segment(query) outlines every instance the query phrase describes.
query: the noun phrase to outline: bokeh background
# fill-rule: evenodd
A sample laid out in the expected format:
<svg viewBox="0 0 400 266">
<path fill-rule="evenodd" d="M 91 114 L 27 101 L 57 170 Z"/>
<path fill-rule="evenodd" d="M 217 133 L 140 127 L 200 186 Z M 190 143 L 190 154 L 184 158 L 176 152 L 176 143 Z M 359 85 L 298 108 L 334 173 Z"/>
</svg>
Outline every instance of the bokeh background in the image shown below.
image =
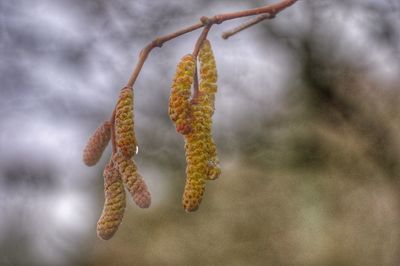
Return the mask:
<svg viewBox="0 0 400 266">
<path fill-rule="evenodd" d="M 219 72 L 219 84 L 213 130 L 223 170 L 220 180 L 209 182 L 200 210 L 189 215 L 182 210 L 181 199 L 185 177 L 183 141 L 168 118 L 167 108 L 171 81 L 179 58 L 192 50 L 199 32 L 193 32 L 168 43 L 150 55 L 136 84 L 136 129 L 139 141 L 138 165 L 149 186 L 154 200 L 151 209 L 140 210 L 129 200 L 124 219 L 117 234 L 107 242 L 96 237 L 96 224 L 104 202 L 102 170 L 110 155 L 109 148 L 97 166 L 88 169 L 81 161 L 81 152 L 88 137 L 101 122 L 109 118 L 120 89 L 124 86 L 136 62 L 139 50 L 155 37 L 194 23 L 199 17 L 260 6 L 273 1 L 201 1 L 57 0 L 16 1 L 0 0 L 0 265 L 400 265 L 400 2 L 396 0 L 303 0 L 279 14 L 276 19 L 264 22 L 225 41 L 219 34 L 245 20 L 241 19 L 214 26 L 209 36 L 213 45 Z"/>
</svg>

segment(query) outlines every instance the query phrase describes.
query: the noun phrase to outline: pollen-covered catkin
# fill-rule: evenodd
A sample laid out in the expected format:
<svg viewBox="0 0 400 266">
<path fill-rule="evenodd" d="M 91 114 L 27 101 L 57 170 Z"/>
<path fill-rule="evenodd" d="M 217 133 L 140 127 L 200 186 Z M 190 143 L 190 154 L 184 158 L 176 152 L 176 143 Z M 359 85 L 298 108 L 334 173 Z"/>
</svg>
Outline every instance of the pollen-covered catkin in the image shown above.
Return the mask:
<svg viewBox="0 0 400 266">
<path fill-rule="evenodd" d="M 190 54 L 183 56 L 177 66 L 175 75 L 172 84 L 171 89 L 171 93 L 169 101 L 169 114 L 170 118 L 175 124 L 177 132 L 184 134 L 189 133 L 191 129 L 190 124 L 190 116 L 189 99 L 191 95 L 191 88 L 196 67 L 195 58 Z"/>
<path fill-rule="evenodd" d="M 211 137 L 208 144 L 209 158 L 208 162 L 207 177 L 208 180 L 213 180 L 217 179 L 220 175 L 221 173 L 221 169 L 219 164 L 219 160 L 217 156 L 216 146 L 212 138 L 213 137 Z"/>
<path fill-rule="evenodd" d="M 204 111 L 208 115 L 204 116 L 205 130 L 204 134 L 206 140 L 205 140 L 209 156 L 208 165 L 207 175 L 207 179 L 212 180 L 218 178 L 221 173 L 221 170 L 219 164 L 219 160 L 217 156 L 217 151 L 215 143 L 212 137 L 211 131 L 212 127 L 212 116 L 214 112 L 215 108 L 215 95 L 217 91 L 217 72 L 215 59 L 213 53 L 210 42 L 207 40 L 205 40 L 202 45 L 199 52 L 200 72 L 200 77 L 199 92 L 205 95 L 202 99 L 198 99 L 201 101 L 198 103 L 204 106 Z"/>
<path fill-rule="evenodd" d="M 149 192 L 146 184 L 144 180 L 138 172 L 135 163 L 132 159 L 128 159 L 119 152 L 113 155 L 113 160 L 115 164 L 118 169 L 124 183 L 131 195 L 135 203 L 141 208 L 148 208 L 151 204 L 151 196 Z"/>
<path fill-rule="evenodd" d="M 105 240 L 109 239 L 114 235 L 122 221 L 126 204 L 125 193 L 122 181 L 118 171 L 114 166 L 112 161 L 110 161 L 104 170 L 104 181 L 105 201 L 103 210 L 100 218 L 97 224 L 97 233 L 99 237 Z"/>
<path fill-rule="evenodd" d="M 213 180 L 219 177 L 221 172 L 217 155 L 216 145 L 213 140 L 211 132 L 212 126 L 212 118 L 215 108 L 215 95 L 217 91 L 217 74 L 216 65 L 211 46 L 208 40 L 204 40 L 199 52 L 200 70 L 200 77 L 199 90 L 196 96 L 191 100 L 190 105 L 191 132 L 185 136 L 185 146 L 187 166 L 186 171 L 187 176 L 183 199 L 183 205 L 185 210 L 189 212 L 197 210 L 201 202 L 205 189 L 205 184 L 206 180 Z"/>
<path fill-rule="evenodd" d="M 111 123 L 108 121 L 104 121 L 96 130 L 93 134 L 89 139 L 84 149 L 83 154 L 83 159 L 84 163 L 88 166 L 93 166 L 98 162 L 101 157 L 103 152 L 107 146 L 110 140 L 111 132 Z"/>
<path fill-rule="evenodd" d="M 189 134 L 185 135 L 185 147 L 187 167 L 186 168 L 186 182 L 182 201 L 184 209 L 188 212 L 191 212 L 197 210 L 202 200 L 205 189 L 205 182 L 207 178 L 208 164 L 209 156 L 207 146 L 206 131 L 207 124 L 204 123 L 207 115 L 204 109 L 206 108 L 203 103 L 206 95 L 200 92 L 197 96 L 191 103 L 191 114 L 192 130 Z"/>
<path fill-rule="evenodd" d="M 120 152 L 127 158 L 131 158 L 135 154 L 136 150 L 137 143 L 134 130 L 134 119 L 133 108 L 134 100 L 133 89 L 129 87 L 126 87 L 121 90 L 119 98 L 116 106 L 115 115 L 115 132 L 116 144 Z"/>
</svg>

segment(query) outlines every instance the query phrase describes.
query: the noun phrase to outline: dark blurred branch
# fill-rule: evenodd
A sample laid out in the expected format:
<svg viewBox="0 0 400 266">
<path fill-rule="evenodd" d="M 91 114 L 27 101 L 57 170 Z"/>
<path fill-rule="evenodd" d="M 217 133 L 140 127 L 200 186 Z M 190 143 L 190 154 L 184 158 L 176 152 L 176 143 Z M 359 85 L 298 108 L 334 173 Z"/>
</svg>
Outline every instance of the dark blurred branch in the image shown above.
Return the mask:
<svg viewBox="0 0 400 266">
<path fill-rule="evenodd" d="M 176 38 L 180 36 L 198 29 L 204 27 L 210 27 L 214 24 L 220 24 L 225 21 L 238 18 L 262 14 L 275 14 L 294 4 L 298 0 L 283 0 L 275 4 L 267 5 L 262 7 L 236 12 L 216 15 L 211 17 L 202 17 L 200 22 L 188 27 L 178 31 L 157 38 L 151 42 L 141 51 L 139 55 L 139 59 L 127 83 L 127 87 L 133 87 L 134 84 L 148 56 L 152 50 L 156 47 L 161 47 L 164 43 Z"/>
</svg>

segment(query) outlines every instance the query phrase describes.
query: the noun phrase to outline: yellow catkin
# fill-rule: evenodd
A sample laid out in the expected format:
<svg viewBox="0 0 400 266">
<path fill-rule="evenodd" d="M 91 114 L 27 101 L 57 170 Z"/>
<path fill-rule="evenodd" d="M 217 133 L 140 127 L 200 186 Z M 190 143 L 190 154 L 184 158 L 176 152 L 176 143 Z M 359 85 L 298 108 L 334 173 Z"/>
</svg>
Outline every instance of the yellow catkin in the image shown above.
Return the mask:
<svg viewBox="0 0 400 266">
<path fill-rule="evenodd" d="M 148 208 L 151 204 L 151 196 L 149 192 L 146 184 L 144 180 L 138 172 L 135 163 L 132 159 L 128 159 L 119 152 L 113 155 L 113 160 L 121 176 L 124 183 L 131 195 L 133 199 L 137 206 L 141 208 Z"/>
<path fill-rule="evenodd" d="M 217 91 L 217 74 L 216 65 L 211 46 L 208 40 L 205 40 L 199 52 L 200 70 L 200 76 L 199 91 L 196 96 L 190 103 L 190 110 L 191 132 L 185 136 L 185 148 L 187 165 L 186 172 L 187 177 L 182 201 L 185 210 L 189 212 L 197 210 L 202 200 L 205 189 L 205 184 L 206 180 L 212 180 L 218 178 L 221 172 L 217 155 L 216 146 L 212 138 L 211 130 L 212 128 L 212 118 L 215 108 L 215 95 Z"/>
<path fill-rule="evenodd" d="M 199 93 L 196 99 L 192 101 L 191 106 L 192 131 L 185 136 L 185 145 L 186 161 L 187 165 L 186 170 L 186 182 L 182 201 L 184 209 L 188 212 L 191 212 L 197 210 L 202 200 L 205 189 L 205 183 L 207 176 L 209 156 L 207 146 L 206 135 L 205 137 L 207 124 L 204 123 L 207 116 L 205 110 L 206 106 L 200 104 L 204 101 L 206 94 Z"/>
<path fill-rule="evenodd" d="M 103 210 L 100 218 L 97 224 L 97 233 L 99 237 L 105 240 L 109 239 L 114 235 L 122 221 L 126 204 L 125 193 L 122 181 L 118 171 L 114 166 L 111 160 L 110 163 L 105 167 L 104 172 L 104 181 L 105 201 Z"/>
<path fill-rule="evenodd" d="M 204 95 L 200 100 L 199 104 L 204 106 L 204 111 L 206 114 L 203 119 L 204 119 L 205 129 L 204 135 L 206 140 L 205 140 L 209 156 L 207 173 L 207 179 L 212 180 L 218 178 L 221 173 L 221 170 L 219 164 L 219 160 L 217 156 L 217 151 L 215 143 L 212 137 L 211 129 L 212 127 L 212 116 L 214 112 L 215 108 L 215 95 L 217 91 L 217 72 L 215 59 L 213 53 L 210 42 L 206 39 L 203 43 L 199 52 L 200 74 L 199 92 Z"/>
<path fill-rule="evenodd" d="M 190 116 L 189 99 L 191 95 L 191 88 L 196 67 L 195 58 L 190 54 L 183 56 L 177 66 L 175 75 L 172 84 L 171 89 L 171 93 L 169 101 L 169 114 L 170 118 L 175 124 L 177 132 L 184 134 L 189 133 L 191 129 L 190 124 Z"/>
<path fill-rule="evenodd" d="M 101 157 L 103 152 L 107 146 L 110 140 L 111 132 L 111 124 L 109 121 L 105 121 L 96 130 L 93 134 L 89 139 L 84 149 L 83 154 L 83 159 L 84 163 L 88 166 L 93 166 L 98 162 Z"/>
<path fill-rule="evenodd" d="M 136 150 L 137 143 L 134 130 L 134 121 L 133 106 L 134 102 L 133 89 L 128 87 L 126 87 L 121 90 L 119 98 L 116 106 L 115 115 L 115 134 L 116 144 L 120 152 L 127 158 L 131 158 L 135 154 Z"/>
</svg>

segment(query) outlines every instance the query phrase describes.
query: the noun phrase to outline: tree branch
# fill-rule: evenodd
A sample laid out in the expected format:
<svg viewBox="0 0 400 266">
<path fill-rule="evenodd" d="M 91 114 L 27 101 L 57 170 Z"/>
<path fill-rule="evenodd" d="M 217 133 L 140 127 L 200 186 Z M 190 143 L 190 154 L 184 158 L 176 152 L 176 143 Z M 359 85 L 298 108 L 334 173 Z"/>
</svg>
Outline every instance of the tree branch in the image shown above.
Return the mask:
<svg viewBox="0 0 400 266">
<path fill-rule="evenodd" d="M 133 87 L 134 84 L 141 70 L 141 69 L 149 54 L 155 47 L 162 47 L 162 45 L 166 42 L 175 38 L 198 29 L 204 26 L 202 22 L 198 23 L 178 31 L 157 38 L 150 43 L 142 49 L 139 55 L 139 59 L 137 64 L 127 84 L 127 87 Z"/>
<path fill-rule="evenodd" d="M 225 21 L 238 18 L 249 16 L 257 15 L 266 13 L 275 14 L 290 6 L 294 4 L 298 0 L 281 0 L 279 3 L 272 4 L 257 8 L 236 12 L 216 15 L 210 18 L 202 17 L 201 21 L 188 27 L 172 33 L 157 38 L 144 47 L 140 53 L 138 61 L 130 77 L 126 86 L 132 88 L 148 56 L 152 50 L 156 47 L 161 47 L 164 43 L 176 38 L 180 36 L 198 29 L 206 26 L 216 24 L 220 24 Z M 207 35 L 209 28 L 205 34 Z"/>
<path fill-rule="evenodd" d="M 256 15 L 267 13 L 269 13 L 276 14 L 288 7 L 294 4 L 298 0 L 283 0 L 275 4 L 272 4 L 257 8 L 241 11 L 232 13 L 228 13 L 220 15 L 216 15 L 215 17 L 217 25 L 227 20 Z"/>
<path fill-rule="evenodd" d="M 222 33 L 222 35 L 221 35 L 223 39 L 227 39 L 232 36 L 250 27 L 263 21 L 267 19 L 271 19 L 275 17 L 275 14 L 270 13 L 266 13 L 258 16 L 255 18 L 251 19 L 248 21 L 228 31 Z"/>
<path fill-rule="evenodd" d="M 194 50 L 192 54 L 194 58 L 197 58 L 200 48 L 203 42 L 207 37 L 208 33 L 210 30 L 213 24 L 213 21 L 208 18 L 204 17 L 203 16 L 201 20 L 205 22 L 203 23 L 206 25 L 203 30 L 196 43 Z"/>
</svg>

